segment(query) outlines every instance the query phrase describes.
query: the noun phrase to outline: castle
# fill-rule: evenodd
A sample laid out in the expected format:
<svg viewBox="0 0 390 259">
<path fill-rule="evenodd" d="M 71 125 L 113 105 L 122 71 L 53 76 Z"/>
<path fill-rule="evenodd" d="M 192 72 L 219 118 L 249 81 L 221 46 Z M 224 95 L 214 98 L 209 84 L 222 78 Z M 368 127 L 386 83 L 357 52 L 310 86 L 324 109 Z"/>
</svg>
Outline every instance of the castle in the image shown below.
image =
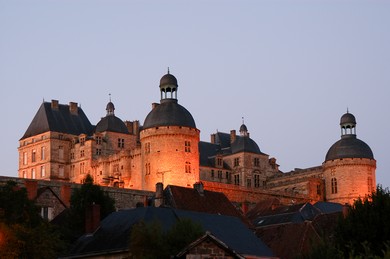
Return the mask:
<svg viewBox="0 0 390 259">
<path fill-rule="evenodd" d="M 140 121 L 124 121 L 115 116 L 115 106 L 110 100 L 106 107 L 107 114 L 96 125 L 92 124 L 77 103 L 61 104 L 56 99 L 49 102 L 43 102 L 19 143 L 19 167 L 18 174 L 20 178 L 52 180 L 77 183 L 81 183 L 88 173 L 98 185 L 149 191 L 155 190 L 156 183 L 161 182 L 165 185 L 190 187 L 201 181 L 206 189 L 224 192 L 232 201 L 256 201 L 260 195 L 283 195 L 289 198 L 297 197 L 311 201 L 323 200 L 341 203 L 351 203 L 359 197 L 364 197 L 375 190 L 376 182 L 375 176 L 376 162 L 369 146 L 356 137 L 356 119 L 349 111 L 340 117 L 341 139 L 331 146 L 322 165 L 305 169 L 299 169 L 286 173 L 281 172 L 275 159 L 262 152 L 257 144 L 250 136 L 247 126 L 243 123 L 239 130 L 239 134 L 233 129 L 229 133 L 217 132 L 212 134 L 210 142 L 200 141 L 200 133 L 190 112 L 177 102 L 178 85 L 177 79 L 169 72 L 160 79 L 160 103 L 152 103 L 152 109 L 141 126 Z"/>
</svg>

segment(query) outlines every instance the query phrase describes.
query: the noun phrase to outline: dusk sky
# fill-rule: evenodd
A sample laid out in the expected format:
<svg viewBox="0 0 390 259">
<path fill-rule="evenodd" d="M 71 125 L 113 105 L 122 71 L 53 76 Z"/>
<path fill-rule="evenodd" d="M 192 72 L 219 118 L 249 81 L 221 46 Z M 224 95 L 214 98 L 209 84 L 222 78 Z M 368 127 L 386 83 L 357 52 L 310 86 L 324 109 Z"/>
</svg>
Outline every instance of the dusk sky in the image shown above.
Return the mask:
<svg viewBox="0 0 390 259">
<path fill-rule="evenodd" d="M 159 80 L 169 69 L 178 80 L 178 102 L 190 111 L 201 134 L 201 140 L 209 141 L 211 133 L 238 130 L 244 118 L 252 139 L 256 141 L 262 152 L 276 158 L 281 170 L 287 172 L 295 168 L 304 168 L 321 165 L 330 146 L 340 138 L 340 118 L 348 109 L 357 118 L 357 137 L 370 146 L 377 161 L 377 183 L 390 187 L 390 161 L 388 149 L 390 145 L 390 1 L 341 1 L 325 0 L 295 1 L 291 0 L 259 1 L 140 1 L 58 0 L 36 1 L 0 0 L 0 88 L 3 112 L 0 133 L 2 137 L 0 175 L 17 177 L 19 142 L 42 102 L 57 99 L 61 103 L 78 102 L 94 126 L 104 115 L 110 92 L 116 108 L 115 115 L 123 120 L 139 120 L 142 124 L 153 102 L 160 102 Z"/>
</svg>

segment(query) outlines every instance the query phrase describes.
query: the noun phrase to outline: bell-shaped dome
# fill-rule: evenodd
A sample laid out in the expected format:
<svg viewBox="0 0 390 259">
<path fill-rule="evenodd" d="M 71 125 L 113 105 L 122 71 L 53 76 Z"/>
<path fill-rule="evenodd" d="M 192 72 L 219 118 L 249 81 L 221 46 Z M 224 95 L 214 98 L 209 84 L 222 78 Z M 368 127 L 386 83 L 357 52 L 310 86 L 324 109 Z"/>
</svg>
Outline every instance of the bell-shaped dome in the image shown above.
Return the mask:
<svg viewBox="0 0 390 259">
<path fill-rule="evenodd" d="M 341 126 L 346 124 L 355 125 L 356 125 L 356 119 L 354 115 L 348 112 L 343 115 L 342 116 L 340 120 L 340 124 Z"/>
<path fill-rule="evenodd" d="M 187 127 L 196 128 L 195 122 L 192 116 L 189 111 L 182 106 L 178 104 L 177 99 L 163 99 L 160 104 L 153 108 L 153 109 L 146 117 L 143 125 L 143 129 L 154 127 L 163 126 L 183 126 Z"/>
<path fill-rule="evenodd" d="M 123 121 L 117 117 L 113 115 L 109 115 L 101 119 L 97 125 L 95 131 L 98 132 L 104 132 L 106 131 L 111 132 L 115 132 L 120 133 L 129 134 L 129 133 L 128 129 Z"/>
<path fill-rule="evenodd" d="M 340 124 L 342 135 L 340 140 L 339 140 L 331 146 L 326 155 L 325 160 L 326 161 L 337 159 L 348 158 L 363 158 L 374 159 L 373 153 L 370 147 L 364 142 L 356 137 L 356 132 L 355 128 L 356 124 L 356 120 L 355 116 L 347 111 L 340 119 Z"/>
<path fill-rule="evenodd" d="M 247 152 L 259 154 L 263 153 L 260 150 L 260 149 L 254 140 L 253 140 L 248 136 L 237 136 L 236 140 L 231 144 L 231 150 L 232 154 L 233 154 L 241 152 Z"/>
<path fill-rule="evenodd" d="M 176 77 L 171 74 L 168 72 L 167 74 L 163 76 L 160 80 L 160 88 L 166 86 L 173 86 L 177 87 L 178 85 Z"/>
<path fill-rule="evenodd" d="M 363 158 L 374 159 L 373 153 L 370 147 L 366 143 L 359 139 L 354 135 L 343 135 L 342 138 L 331 146 L 326 155 L 325 161 L 333 160 L 337 159 L 346 158 Z"/>
</svg>

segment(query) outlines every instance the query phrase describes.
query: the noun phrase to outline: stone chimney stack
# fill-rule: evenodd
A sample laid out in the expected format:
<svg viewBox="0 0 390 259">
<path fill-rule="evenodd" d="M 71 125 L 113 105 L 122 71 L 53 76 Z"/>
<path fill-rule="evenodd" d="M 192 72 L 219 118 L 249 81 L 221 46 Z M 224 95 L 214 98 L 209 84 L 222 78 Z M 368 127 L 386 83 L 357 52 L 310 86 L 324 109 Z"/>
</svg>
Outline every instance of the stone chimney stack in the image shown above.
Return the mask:
<svg viewBox="0 0 390 259">
<path fill-rule="evenodd" d="M 214 133 L 215 134 L 211 134 L 211 143 L 214 144 L 216 143 L 216 134 Z"/>
<path fill-rule="evenodd" d="M 159 207 L 163 205 L 163 183 L 159 182 L 156 185 L 155 203 L 155 207 Z"/>
<path fill-rule="evenodd" d="M 198 195 L 204 196 L 204 187 L 202 182 L 198 182 L 194 184 L 194 189 L 198 191 L 197 192 L 200 194 Z"/>
<path fill-rule="evenodd" d="M 59 106 L 59 101 L 57 100 L 52 100 L 51 103 L 51 108 L 54 110 L 58 110 Z"/>
<path fill-rule="evenodd" d="M 78 114 L 78 106 L 77 106 L 78 104 L 74 102 L 70 102 L 69 105 L 69 110 L 71 114 L 76 115 Z"/>
<path fill-rule="evenodd" d="M 233 143 L 236 139 L 236 130 L 231 130 L 230 133 L 230 142 Z"/>
<path fill-rule="evenodd" d="M 100 225 L 100 205 L 96 204 L 91 204 L 93 205 L 87 206 L 85 216 L 85 230 L 86 234 L 90 234 L 94 232 Z"/>
</svg>

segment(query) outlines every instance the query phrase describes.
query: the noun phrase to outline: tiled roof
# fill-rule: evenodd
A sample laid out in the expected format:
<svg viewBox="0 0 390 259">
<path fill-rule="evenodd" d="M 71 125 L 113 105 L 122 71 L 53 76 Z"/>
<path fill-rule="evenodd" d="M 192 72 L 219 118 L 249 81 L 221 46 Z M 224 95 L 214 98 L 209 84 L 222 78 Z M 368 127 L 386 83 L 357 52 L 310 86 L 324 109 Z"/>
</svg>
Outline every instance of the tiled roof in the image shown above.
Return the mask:
<svg viewBox="0 0 390 259">
<path fill-rule="evenodd" d="M 188 188 L 170 185 L 168 185 L 164 191 L 164 196 L 166 200 L 165 205 L 178 209 L 216 214 L 232 216 L 240 218 L 244 220 L 244 218 L 242 215 L 228 199 L 223 193 L 205 190 L 204 190 L 202 195 L 194 188 Z"/>
<path fill-rule="evenodd" d="M 273 256 L 272 251 L 245 226 L 238 218 L 228 216 L 180 210 L 169 208 L 146 207 L 142 208 L 128 209 L 112 213 L 102 221 L 100 226 L 93 235 L 83 235 L 75 244 L 67 258 L 76 258 L 81 255 L 94 254 L 108 254 L 111 252 L 128 250 L 129 244 L 129 239 L 132 227 L 136 223 L 142 220 L 148 223 L 157 220 L 161 223 L 164 231 L 168 230 L 176 221 L 184 218 L 193 220 L 201 225 L 204 231 L 208 231 L 236 252 L 240 254 L 259 256 Z"/>
<path fill-rule="evenodd" d="M 21 140 L 26 138 L 50 131 L 58 132 L 76 135 L 85 134 L 90 135 L 93 131 L 94 127 L 89 121 L 87 117 L 84 113 L 81 107 L 77 107 L 77 114 L 71 113 L 68 105 L 59 104 L 57 109 L 52 109 L 51 103 L 43 102 L 39 109 Z"/>
</svg>

